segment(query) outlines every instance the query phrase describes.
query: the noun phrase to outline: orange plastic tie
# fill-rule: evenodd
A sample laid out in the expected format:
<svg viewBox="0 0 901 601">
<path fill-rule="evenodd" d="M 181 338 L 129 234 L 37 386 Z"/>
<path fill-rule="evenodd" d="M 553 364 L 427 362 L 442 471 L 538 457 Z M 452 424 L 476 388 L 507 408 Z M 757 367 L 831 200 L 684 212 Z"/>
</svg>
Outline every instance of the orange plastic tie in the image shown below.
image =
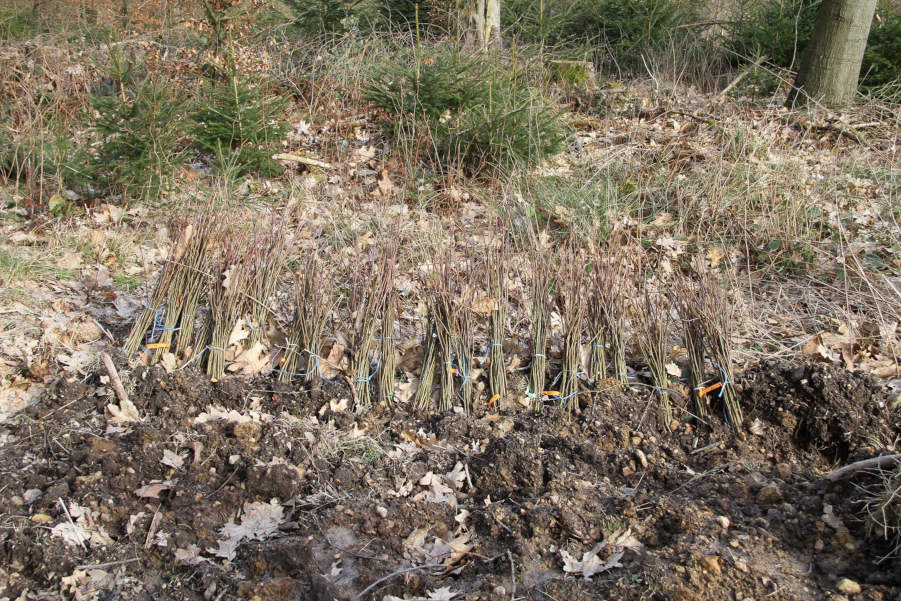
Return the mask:
<svg viewBox="0 0 901 601">
<path fill-rule="evenodd" d="M 562 396 L 560 391 L 553 390 L 550 390 L 542 392 L 542 396 L 557 397 L 558 397 Z"/>
<path fill-rule="evenodd" d="M 170 343 L 162 342 L 157 342 L 159 343 L 154 343 L 146 345 L 147 350 L 148 349 L 162 349 L 170 347 Z"/>
<path fill-rule="evenodd" d="M 500 399 L 500 395 L 498 394 L 494 394 L 489 400 L 487 406 L 489 409 Z"/>
<path fill-rule="evenodd" d="M 702 398 L 709 393 L 714 391 L 722 387 L 722 382 L 717 382 L 703 389 L 698 392 L 698 396 Z"/>
</svg>

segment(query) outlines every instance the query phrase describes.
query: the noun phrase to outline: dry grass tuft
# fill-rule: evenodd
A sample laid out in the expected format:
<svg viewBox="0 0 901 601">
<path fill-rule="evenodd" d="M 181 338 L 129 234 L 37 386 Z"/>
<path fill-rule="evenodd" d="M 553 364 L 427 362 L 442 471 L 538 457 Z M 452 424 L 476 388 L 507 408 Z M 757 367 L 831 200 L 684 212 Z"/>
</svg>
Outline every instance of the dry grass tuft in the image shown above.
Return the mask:
<svg viewBox="0 0 901 601">
<path fill-rule="evenodd" d="M 863 507 L 865 519 L 870 535 L 880 536 L 890 543 L 890 551 L 881 561 L 901 556 L 901 460 L 892 467 L 875 471 L 876 482 L 869 486 L 861 486 Z"/>
</svg>

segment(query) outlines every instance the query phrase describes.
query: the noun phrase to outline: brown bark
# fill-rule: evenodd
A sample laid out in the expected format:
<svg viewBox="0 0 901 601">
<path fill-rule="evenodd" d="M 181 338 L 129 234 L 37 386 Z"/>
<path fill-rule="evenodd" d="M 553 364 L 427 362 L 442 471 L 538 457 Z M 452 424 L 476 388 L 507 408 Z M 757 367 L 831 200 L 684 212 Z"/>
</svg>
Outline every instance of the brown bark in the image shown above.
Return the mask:
<svg viewBox="0 0 901 601">
<path fill-rule="evenodd" d="M 823 0 L 818 12 L 811 40 L 808 45 L 794 86 L 787 100 L 787 105 L 792 106 L 806 104 L 809 99 L 829 107 L 847 105 L 856 93 L 859 75 L 870 27 L 878 0 Z"/>
<path fill-rule="evenodd" d="M 482 51 L 492 47 L 500 45 L 500 0 L 463 0 L 461 18 L 464 29 L 464 40 L 467 46 Z"/>
</svg>

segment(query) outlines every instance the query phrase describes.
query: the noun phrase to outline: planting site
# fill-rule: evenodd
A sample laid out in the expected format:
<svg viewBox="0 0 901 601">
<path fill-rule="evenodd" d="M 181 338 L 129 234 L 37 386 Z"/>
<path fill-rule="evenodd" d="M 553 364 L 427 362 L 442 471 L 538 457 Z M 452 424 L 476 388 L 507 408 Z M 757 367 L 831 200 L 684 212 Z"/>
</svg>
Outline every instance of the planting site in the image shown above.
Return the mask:
<svg viewBox="0 0 901 601">
<path fill-rule="evenodd" d="M 0 6 L 0 600 L 508 601 L 901 601 L 901 194 L 899 83 L 901 9 L 895 2 L 638 0 L 480 1 L 341 0 L 11 1 Z M 837 6 L 870 15 L 849 90 L 819 90 L 815 49 Z"/>
</svg>

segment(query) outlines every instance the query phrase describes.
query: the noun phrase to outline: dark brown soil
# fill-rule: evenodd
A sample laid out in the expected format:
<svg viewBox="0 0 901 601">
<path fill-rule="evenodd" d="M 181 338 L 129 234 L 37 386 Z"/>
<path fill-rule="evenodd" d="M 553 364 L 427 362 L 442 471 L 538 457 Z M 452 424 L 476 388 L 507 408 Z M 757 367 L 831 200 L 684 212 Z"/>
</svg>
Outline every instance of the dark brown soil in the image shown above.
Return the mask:
<svg viewBox="0 0 901 601">
<path fill-rule="evenodd" d="M 847 577 L 863 586 L 856 599 L 901 600 L 901 562 L 881 558 L 889 551 L 886 542 L 866 536 L 853 483 L 826 483 L 820 476 L 840 463 L 874 455 L 901 435 L 901 419 L 876 380 L 827 366 L 772 363 L 751 368 L 742 376 L 741 395 L 750 432 L 736 437 L 715 414 L 706 425 L 683 422 L 672 434 L 656 431 L 646 395 L 630 392 L 599 396 L 573 418 L 552 407 L 540 418 L 518 410 L 486 415 L 413 415 L 380 407 L 365 415 L 330 410 L 328 402 L 350 396 L 340 385 L 325 389 L 315 396 L 267 378 L 211 383 L 191 370 L 168 375 L 156 368 L 133 371 L 131 397 L 144 419 L 108 433 L 105 409 L 111 399 L 99 380 L 59 382 L 54 393 L 0 429 L 0 597 L 30 599 L 37 590 L 78 599 L 381 599 L 386 595 L 421 599 L 443 586 L 467 599 L 671 599 L 680 601 L 840 599 L 836 581 Z M 248 502 L 271 502 L 279 501 L 285 514 L 277 530 L 261 540 L 244 541 L 231 563 L 213 556 L 222 527 Z M 587 578 L 563 572 L 562 550 L 576 557 L 627 528 L 644 548 L 624 552 L 620 566 Z M 68 545 L 50 529 L 68 520 L 64 508 L 76 505 L 91 509 L 113 544 Z M 460 538 L 468 546 L 444 566 L 394 573 L 430 561 L 404 542 L 419 528 L 427 540 Z M 428 495 L 423 476 L 451 472 L 460 462 L 460 487 L 447 503 Z M 254 421 L 196 420 L 211 404 L 259 418 Z M 94 563 L 110 576 L 89 586 L 71 584 Z M 134 491 L 154 481 L 170 481 L 158 498 L 140 497 Z M 160 463 L 164 449 L 181 455 L 184 464 L 177 468 Z M 200 562 L 178 561 L 175 552 L 197 548 Z"/>
</svg>

